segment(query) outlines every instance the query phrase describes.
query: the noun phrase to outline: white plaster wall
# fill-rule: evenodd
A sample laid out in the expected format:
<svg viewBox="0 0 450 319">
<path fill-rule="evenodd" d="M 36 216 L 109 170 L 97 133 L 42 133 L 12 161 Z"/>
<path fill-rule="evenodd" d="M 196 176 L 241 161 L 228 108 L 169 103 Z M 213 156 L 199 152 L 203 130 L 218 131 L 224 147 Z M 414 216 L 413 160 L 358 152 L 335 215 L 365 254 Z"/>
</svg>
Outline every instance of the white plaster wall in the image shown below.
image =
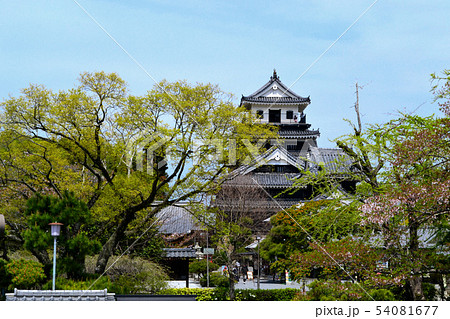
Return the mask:
<svg viewBox="0 0 450 319">
<path fill-rule="evenodd" d="M 292 111 L 293 113 L 293 117 L 297 116 L 297 120 L 301 119 L 300 118 L 300 114 L 299 114 L 297 105 L 291 106 L 288 105 L 284 106 L 278 106 L 280 105 L 270 107 L 269 105 L 252 105 L 252 110 L 251 108 L 252 113 L 256 115 L 257 110 L 261 110 L 264 112 L 263 117 L 261 120 L 261 123 L 268 123 L 269 117 L 269 109 L 274 110 L 281 110 L 281 124 L 297 123 L 292 119 L 286 119 L 286 115 L 287 111 Z"/>
</svg>

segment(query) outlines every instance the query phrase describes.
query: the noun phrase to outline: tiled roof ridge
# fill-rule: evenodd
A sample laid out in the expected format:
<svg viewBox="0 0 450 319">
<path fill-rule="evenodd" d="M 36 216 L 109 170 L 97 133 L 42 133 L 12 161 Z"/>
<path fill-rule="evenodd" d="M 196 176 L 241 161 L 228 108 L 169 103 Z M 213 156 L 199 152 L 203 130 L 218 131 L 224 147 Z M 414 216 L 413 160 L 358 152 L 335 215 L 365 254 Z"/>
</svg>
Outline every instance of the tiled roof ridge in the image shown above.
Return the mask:
<svg viewBox="0 0 450 319">
<path fill-rule="evenodd" d="M 306 97 L 302 97 L 295 93 L 283 83 L 281 81 L 275 70 L 274 69 L 274 73 L 270 78 L 270 80 L 259 89 L 250 95 L 248 96 L 242 96 L 242 100 L 247 100 L 253 98 L 257 98 L 256 96 L 263 92 L 265 90 L 274 83 L 276 83 L 284 93 L 287 93 L 295 97 L 296 99 L 303 100 L 306 102 L 310 101 L 310 97 L 304 98 Z M 275 97 L 272 99 L 276 100 L 280 100 L 283 98 L 279 97 Z M 291 98 L 286 98 L 285 96 L 285 99 L 293 99 Z"/>
</svg>

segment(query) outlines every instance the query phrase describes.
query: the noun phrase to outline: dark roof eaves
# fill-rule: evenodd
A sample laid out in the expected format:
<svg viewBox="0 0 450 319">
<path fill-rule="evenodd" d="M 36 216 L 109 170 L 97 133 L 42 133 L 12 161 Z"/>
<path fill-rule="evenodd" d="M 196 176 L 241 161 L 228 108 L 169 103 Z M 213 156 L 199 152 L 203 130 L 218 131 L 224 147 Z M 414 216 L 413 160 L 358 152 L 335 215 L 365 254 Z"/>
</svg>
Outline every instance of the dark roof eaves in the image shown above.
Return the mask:
<svg viewBox="0 0 450 319">
<path fill-rule="evenodd" d="M 293 98 L 283 97 L 247 97 L 243 96 L 241 99 L 241 103 L 243 102 L 247 102 L 265 104 L 309 104 L 310 102 L 310 98 L 308 97 L 306 98 L 302 97 L 294 99 Z"/>
</svg>

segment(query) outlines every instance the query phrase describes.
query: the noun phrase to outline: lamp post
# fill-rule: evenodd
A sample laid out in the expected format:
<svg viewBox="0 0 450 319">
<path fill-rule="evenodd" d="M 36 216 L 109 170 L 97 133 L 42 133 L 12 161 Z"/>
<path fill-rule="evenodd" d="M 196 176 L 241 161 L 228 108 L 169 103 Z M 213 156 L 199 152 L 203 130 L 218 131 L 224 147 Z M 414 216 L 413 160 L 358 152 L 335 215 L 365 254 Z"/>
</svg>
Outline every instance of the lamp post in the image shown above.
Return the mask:
<svg viewBox="0 0 450 319">
<path fill-rule="evenodd" d="M 206 258 L 207 264 L 206 262 L 207 268 L 207 288 L 209 288 L 209 257 L 208 252 L 209 254 L 209 249 L 208 244 L 209 246 L 208 239 L 208 230 L 207 228 L 206 239 Z"/>
<path fill-rule="evenodd" d="M 202 259 L 203 253 L 201 251 L 201 245 L 200 247 L 197 241 L 194 247 L 192 247 L 196 250 L 196 254 L 195 252 L 198 261 L 200 261 Z M 200 281 L 200 274 L 198 274 L 198 278 Z"/>
<path fill-rule="evenodd" d="M 0 216 L 0 251 L 3 251 L 3 258 L 6 259 L 7 252 L 6 249 L 6 242 L 4 239 L 5 227 L 6 225 L 4 216 L 1 213 Z"/>
<path fill-rule="evenodd" d="M 0 216 L 0 237 L 2 236 L 5 231 L 5 219 L 3 215 L 1 213 Z"/>
<path fill-rule="evenodd" d="M 258 270 L 257 285 L 257 289 L 260 289 L 260 243 L 261 237 L 257 236 L 259 237 L 256 237 L 256 238 L 258 242 L 258 248 L 257 252 L 258 256 L 257 255 Z"/>
<path fill-rule="evenodd" d="M 51 236 L 53 236 L 54 240 L 53 262 L 53 275 L 52 286 L 52 290 L 55 291 L 56 270 L 56 254 L 57 238 L 60 234 L 60 232 L 61 226 L 64 224 L 55 222 L 49 224 L 51 228 Z"/>
</svg>

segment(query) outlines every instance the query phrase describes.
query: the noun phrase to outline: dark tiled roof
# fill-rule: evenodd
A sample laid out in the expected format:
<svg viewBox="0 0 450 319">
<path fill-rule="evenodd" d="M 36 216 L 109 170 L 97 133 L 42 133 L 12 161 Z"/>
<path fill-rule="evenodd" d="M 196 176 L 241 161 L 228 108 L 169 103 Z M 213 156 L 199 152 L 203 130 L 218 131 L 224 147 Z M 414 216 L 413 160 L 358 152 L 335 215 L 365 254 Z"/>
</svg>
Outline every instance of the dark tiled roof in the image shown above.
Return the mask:
<svg viewBox="0 0 450 319">
<path fill-rule="evenodd" d="M 48 290 L 19 290 L 15 288 L 14 293 L 6 293 L 6 301 L 115 301 L 115 293 L 107 293 L 107 289 L 101 290 L 54 290 L 56 291 Z"/>
<path fill-rule="evenodd" d="M 234 176 L 241 174 L 245 175 L 250 172 L 255 168 L 261 166 L 262 163 L 266 163 L 268 158 L 275 152 L 279 151 L 283 156 L 286 156 L 286 159 L 289 165 L 296 167 L 304 167 L 304 160 L 295 157 L 283 147 L 279 145 L 274 145 L 268 150 L 261 154 L 257 156 L 247 165 L 242 166 L 237 169 L 233 172 Z"/>
<path fill-rule="evenodd" d="M 258 184 L 266 188 L 283 188 L 292 187 L 294 183 L 294 179 L 298 177 L 300 173 L 254 173 L 250 175 L 256 180 Z"/>
<path fill-rule="evenodd" d="M 323 163 L 328 172 L 332 174 L 345 174 L 351 172 L 351 166 L 352 162 L 350 158 L 344 153 L 342 149 L 318 148 L 313 148 L 310 153 L 312 162 L 317 163 Z M 315 166 L 311 168 L 314 170 Z"/>
<path fill-rule="evenodd" d="M 248 102 L 264 104 L 293 104 L 306 103 L 310 103 L 310 97 L 306 98 L 302 97 L 298 98 L 282 97 L 253 97 L 249 96 L 249 97 L 242 96 L 241 100 L 241 104 L 243 102 Z"/>
<path fill-rule="evenodd" d="M 279 129 L 278 134 L 280 138 L 315 138 L 320 136 L 320 134 L 319 130 L 306 130 L 298 129 L 292 128 L 294 129 L 286 129 L 280 130 Z"/>
<path fill-rule="evenodd" d="M 300 173 L 284 173 L 270 172 L 266 172 L 256 173 L 252 172 L 247 175 L 248 178 L 237 178 L 231 179 L 225 182 L 223 186 L 242 187 L 256 187 L 259 185 L 266 188 L 285 188 L 292 187 L 294 183 L 294 179 L 298 177 Z"/>
<path fill-rule="evenodd" d="M 291 200 L 285 199 L 278 199 L 270 199 L 266 201 L 259 200 L 254 202 L 248 201 L 247 205 L 253 209 L 251 210 L 258 210 L 258 209 L 271 212 L 277 212 L 282 209 L 286 209 L 291 207 L 294 205 L 304 202 L 304 200 L 299 200 L 295 199 Z M 215 204 L 216 207 L 228 209 L 234 205 L 228 202 L 222 202 L 216 201 Z M 238 202 L 235 206 L 240 207 Z"/>
<path fill-rule="evenodd" d="M 190 232 L 194 230 L 201 230 L 194 217 L 186 208 L 177 206 L 170 206 L 163 209 L 156 215 L 159 220 L 159 232 L 165 234 L 172 234 L 176 233 L 181 234 L 185 234 Z"/>
<path fill-rule="evenodd" d="M 196 258 L 196 250 L 193 248 L 164 248 L 164 253 L 166 258 Z"/>
<path fill-rule="evenodd" d="M 252 94 L 248 96 L 242 96 L 241 100 L 241 104 L 244 102 L 259 103 L 270 104 L 274 103 L 289 104 L 299 104 L 310 103 L 310 98 L 301 97 L 292 91 L 284 84 L 280 80 L 275 70 L 269 81 L 265 84 L 259 89 Z M 281 93 L 289 97 L 270 97 L 260 96 L 263 92 L 273 86 L 273 85 L 277 85 Z"/>
<path fill-rule="evenodd" d="M 438 231 L 436 229 L 429 227 L 418 229 L 417 233 L 418 237 L 419 248 L 427 249 L 432 248 L 436 248 L 437 235 Z M 408 228 L 405 226 L 398 230 L 397 234 L 399 242 L 402 246 L 406 247 L 408 246 L 409 232 Z M 385 241 L 382 235 L 376 234 L 369 238 L 367 242 L 370 245 L 374 247 L 385 248 Z M 438 253 L 447 255 L 450 253 L 444 248 L 438 248 Z M 360 239 L 362 238 L 356 237 L 354 239 Z"/>
</svg>

